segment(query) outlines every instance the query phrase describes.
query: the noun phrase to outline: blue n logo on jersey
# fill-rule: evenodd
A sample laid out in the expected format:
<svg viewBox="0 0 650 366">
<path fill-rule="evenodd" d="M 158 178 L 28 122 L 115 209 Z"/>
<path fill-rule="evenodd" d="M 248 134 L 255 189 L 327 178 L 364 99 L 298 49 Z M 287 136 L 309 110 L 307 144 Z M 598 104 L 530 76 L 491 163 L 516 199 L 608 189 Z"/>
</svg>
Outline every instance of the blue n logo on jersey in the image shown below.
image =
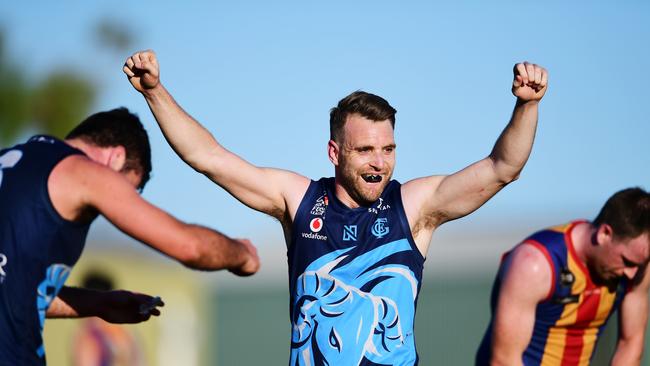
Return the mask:
<svg viewBox="0 0 650 366">
<path fill-rule="evenodd" d="M 387 218 L 378 218 L 375 222 L 372 227 L 371 233 L 379 239 L 383 237 L 389 233 L 390 229 L 387 225 Z"/>
<path fill-rule="evenodd" d="M 343 237 L 343 241 L 357 241 L 357 225 L 344 225 Z"/>
</svg>

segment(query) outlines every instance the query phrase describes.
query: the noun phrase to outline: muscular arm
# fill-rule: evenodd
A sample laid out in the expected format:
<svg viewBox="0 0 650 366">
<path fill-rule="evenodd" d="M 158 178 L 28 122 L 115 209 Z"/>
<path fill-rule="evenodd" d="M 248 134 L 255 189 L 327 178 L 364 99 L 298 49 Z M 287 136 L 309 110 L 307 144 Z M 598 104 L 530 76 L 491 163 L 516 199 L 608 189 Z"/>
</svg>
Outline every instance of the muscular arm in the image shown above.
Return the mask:
<svg viewBox="0 0 650 366">
<path fill-rule="evenodd" d="M 410 222 L 420 224 L 430 231 L 443 223 L 466 215 L 476 210 L 506 185 L 517 179 L 531 152 L 538 119 L 538 104 L 546 90 L 547 77 L 544 69 L 536 65 L 524 64 L 517 64 L 514 71 L 513 94 L 518 98 L 510 121 L 497 140 L 489 156 L 453 174 L 446 176 L 433 176 L 417 179 L 406 183 L 403 188 L 403 197 Z M 430 237 L 423 240 L 416 239 L 422 252 L 426 253 Z"/>
<path fill-rule="evenodd" d="M 154 52 L 144 51 L 135 54 L 127 59 L 124 70 L 133 86 L 144 96 L 165 137 L 175 152 L 189 165 L 209 178 L 247 206 L 275 217 L 283 221 L 287 214 L 293 215 L 309 183 L 308 179 L 292 172 L 276 169 L 256 167 L 221 146 L 208 131 L 178 105 L 159 80 L 159 68 Z"/>
<path fill-rule="evenodd" d="M 646 267 L 641 279 L 623 299 L 619 313 L 619 336 L 615 353 L 611 363 L 612 366 L 632 366 L 641 364 L 642 357 L 649 310 L 648 303 L 648 291 L 650 287 L 650 272 Z"/>
<path fill-rule="evenodd" d="M 70 287 L 65 286 L 61 290 L 58 295 L 52 302 L 45 315 L 49 318 L 72 318 L 96 316 L 108 322 L 115 323 L 137 323 L 148 320 L 151 315 L 157 316 L 160 315 L 160 311 L 154 307 L 145 312 L 141 312 L 141 306 L 146 306 L 153 303 L 155 299 L 149 295 L 134 293 L 127 291 L 120 290 L 112 291 L 98 291 L 89 289 Z M 157 306 L 163 306 L 162 302 L 154 304 Z"/>
<path fill-rule="evenodd" d="M 546 298 L 551 287 L 552 277 L 550 265 L 540 250 L 528 244 L 523 244 L 518 247 L 508 258 L 502 267 L 500 275 L 502 284 L 497 303 L 494 319 L 491 350 L 492 358 L 489 363 L 493 366 L 502 366 L 523 365 L 522 356 L 531 339 L 535 322 L 535 313 L 537 304 Z"/>
<path fill-rule="evenodd" d="M 249 275 L 255 273 L 260 265 L 255 249 L 248 241 L 232 239 L 216 231 L 203 227 L 184 223 L 142 199 L 123 176 L 80 155 L 67 157 L 57 165 L 50 176 L 48 186 L 53 203 L 56 209 L 65 216 L 80 216 L 82 212 L 90 208 L 101 214 L 123 232 L 193 269 L 208 270 L 228 269 L 239 275 Z"/>
</svg>

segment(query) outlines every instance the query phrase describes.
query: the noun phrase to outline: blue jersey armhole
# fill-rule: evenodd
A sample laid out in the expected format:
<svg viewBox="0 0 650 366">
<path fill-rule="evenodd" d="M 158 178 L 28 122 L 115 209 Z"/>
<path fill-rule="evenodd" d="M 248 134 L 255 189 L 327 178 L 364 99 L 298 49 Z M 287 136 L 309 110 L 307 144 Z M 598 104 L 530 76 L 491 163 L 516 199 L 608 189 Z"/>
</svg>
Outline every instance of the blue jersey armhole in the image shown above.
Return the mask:
<svg viewBox="0 0 650 366">
<path fill-rule="evenodd" d="M 392 193 L 395 195 L 395 202 L 397 202 L 400 214 L 398 214 L 400 224 L 402 228 L 406 234 L 407 238 L 412 250 L 416 253 L 416 258 L 420 266 L 423 267 L 426 260 L 426 257 L 420 251 L 415 242 L 407 219 L 405 210 L 403 205 L 402 196 L 401 185 L 397 180 L 394 181 L 397 186 L 396 192 Z"/>
<path fill-rule="evenodd" d="M 72 227 L 81 227 L 86 226 L 90 223 L 76 222 L 65 219 L 55 208 L 49 193 L 49 178 L 56 167 L 63 161 L 71 156 L 79 155 L 86 156 L 83 152 L 66 144 L 62 140 L 55 139 L 54 144 L 60 145 L 60 147 L 63 151 L 61 154 L 61 158 L 55 162 L 52 166 L 48 167 L 48 172 L 39 187 L 40 192 L 39 192 L 42 199 L 45 204 L 45 208 L 52 219 L 59 223 L 71 226 Z"/>
</svg>

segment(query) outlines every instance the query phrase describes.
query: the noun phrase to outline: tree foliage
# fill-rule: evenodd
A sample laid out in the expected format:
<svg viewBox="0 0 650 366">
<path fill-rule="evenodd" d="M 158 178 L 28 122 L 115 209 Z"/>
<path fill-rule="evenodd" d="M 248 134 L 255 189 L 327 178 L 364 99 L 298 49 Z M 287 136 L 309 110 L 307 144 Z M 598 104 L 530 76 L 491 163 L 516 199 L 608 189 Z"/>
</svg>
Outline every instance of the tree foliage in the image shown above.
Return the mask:
<svg viewBox="0 0 650 366">
<path fill-rule="evenodd" d="M 8 54 L 2 27 L 0 25 L 0 146 L 5 146 L 15 141 L 24 131 L 32 130 L 61 138 L 89 114 L 97 96 L 100 85 L 93 84 L 85 75 L 62 68 L 57 68 L 42 77 L 35 79 L 19 65 L 11 60 Z M 108 18 L 99 21 L 94 28 L 94 39 L 101 48 L 124 52 L 130 47 L 132 38 L 128 27 Z"/>
<path fill-rule="evenodd" d="M 59 70 L 52 73 L 39 83 L 32 93 L 32 121 L 38 125 L 39 129 L 58 137 L 62 137 L 87 116 L 95 99 L 96 87 L 83 77 L 64 70 Z"/>
<path fill-rule="evenodd" d="M 29 89 L 23 73 L 15 65 L 10 65 L 5 55 L 3 34 L 0 31 L 0 144 L 4 144 L 14 139 L 29 119 Z"/>
</svg>

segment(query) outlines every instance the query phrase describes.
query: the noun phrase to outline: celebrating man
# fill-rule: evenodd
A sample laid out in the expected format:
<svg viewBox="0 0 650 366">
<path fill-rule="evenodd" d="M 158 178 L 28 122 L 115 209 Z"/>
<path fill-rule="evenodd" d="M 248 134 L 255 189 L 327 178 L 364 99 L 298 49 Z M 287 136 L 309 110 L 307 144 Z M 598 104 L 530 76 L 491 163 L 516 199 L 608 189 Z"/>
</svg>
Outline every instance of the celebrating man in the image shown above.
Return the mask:
<svg viewBox="0 0 650 366">
<path fill-rule="evenodd" d="M 283 226 L 289 257 L 292 335 L 290 365 L 366 365 L 375 364 L 412 365 L 417 363 L 413 326 L 416 302 L 421 282 L 423 264 L 434 230 L 444 223 L 473 212 L 506 185 L 517 178 L 531 151 L 537 122 L 538 104 L 547 89 L 547 72 L 536 64 L 524 63 L 515 65 L 512 91 L 517 100 L 511 120 L 499 138 L 489 156 L 451 175 L 438 175 L 415 179 L 402 185 L 391 179 L 395 163 L 394 123 L 396 110 L 381 97 L 363 92 L 355 92 L 341 100 L 330 112 L 329 160 L 334 164 L 334 177 L 312 180 L 290 171 L 254 166 L 221 146 L 210 133 L 179 107 L 160 82 L 158 62 L 152 51 L 137 52 L 126 60 L 124 71 L 132 84 L 145 98 L 170 145 L 191 167 L 204 174 L 247 206 L 277 218 Z"/>
</svg>

